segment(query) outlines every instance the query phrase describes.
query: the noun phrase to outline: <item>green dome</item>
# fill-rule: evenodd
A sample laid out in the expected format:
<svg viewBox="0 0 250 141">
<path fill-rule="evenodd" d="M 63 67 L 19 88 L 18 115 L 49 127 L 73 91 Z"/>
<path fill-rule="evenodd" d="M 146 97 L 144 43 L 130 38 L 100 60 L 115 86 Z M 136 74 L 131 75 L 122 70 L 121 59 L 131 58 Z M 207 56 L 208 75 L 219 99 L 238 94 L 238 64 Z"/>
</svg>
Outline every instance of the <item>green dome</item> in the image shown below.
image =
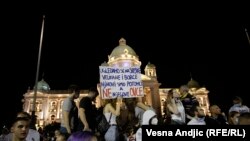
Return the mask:
<svg viewBox="0 0 250 141">
<path fill-rule="evenodd" d="M 198 82 L 192 79 L 187 83 L 187 86 L 190 88 L 199 88 L 200 86 Z"/>
<path fill-rule="evenodd" d="M 149 61 L 148 64 L 147 63 L 146 68 L 155 68 L 155 65 L 150 63 Z"/>
<path fill-rule="evenodd" d="M 130 46 L 126 45 L 126 40 L 123 38 L 122 37 L 119 41 L 119 46 L 115 47 L 109 57 L 111 58 L 113 57 L 117 58 L 115 57 L 119 57 L 123 54 L 129 54 L 133 56 L 137 56 L 135 52 Z"/>
<path fill-rule="evenodd" d="M 106 61 L 102 63 L 101 66 L 109 66 L 107 62 Z"/>
<path fill-rule="evenodd" d="M 50 89 L 50 87 L 47 82 L 42 79 L 42 80 L 37 83 L 37 90 L 44 91 L 49 91 Z"/>
</svg>

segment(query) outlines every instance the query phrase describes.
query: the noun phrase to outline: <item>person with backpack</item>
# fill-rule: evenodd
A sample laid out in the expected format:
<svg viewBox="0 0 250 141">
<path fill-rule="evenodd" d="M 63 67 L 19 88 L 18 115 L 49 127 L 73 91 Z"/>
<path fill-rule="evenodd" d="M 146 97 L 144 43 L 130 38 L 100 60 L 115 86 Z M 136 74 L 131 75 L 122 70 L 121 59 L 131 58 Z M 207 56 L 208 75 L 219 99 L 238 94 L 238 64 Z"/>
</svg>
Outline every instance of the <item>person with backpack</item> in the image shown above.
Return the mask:
<svg viewBox="0 0 250 141">
<path fill-rule="evenodd" d="M 111 99 L 107 100 L 107 104 L 104 106 L 103 113 L 105 116 L 107 121 L 109 122 L 110 126 L 106 133 L 105 133 L 104 137 L 105 141 L 117 141 L 119 137 L 119 133 L 116 120 L 116 117 L 120 115 L 120 110 L 122 98 L 120 97 L 116 98 L 118 99 Z"/>
</svg>

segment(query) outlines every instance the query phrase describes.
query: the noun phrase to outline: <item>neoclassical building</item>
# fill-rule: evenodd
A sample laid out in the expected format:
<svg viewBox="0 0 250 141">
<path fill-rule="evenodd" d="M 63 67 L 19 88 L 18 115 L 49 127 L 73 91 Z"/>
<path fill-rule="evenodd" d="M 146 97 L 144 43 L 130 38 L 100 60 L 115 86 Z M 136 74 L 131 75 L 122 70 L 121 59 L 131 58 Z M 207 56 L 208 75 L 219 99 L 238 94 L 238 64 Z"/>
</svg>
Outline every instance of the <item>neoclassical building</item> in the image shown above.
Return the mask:
<svg viewBox="0 0 250 141">
<path fill-rule="evenodd" d="M 36 100 L 35 109 L 37 117 L 37 125 L 42 126 L 50 123 L 54 121 L 60 122 L 61 116 L 61 107 L 64 99 L 69 95 L 67 90 L 51 90 L 49 84 L 42 79 L 42 80 L 38 82 L 38 88 Z M 148 63 L 144 69 L 144 74 L 141 74 L 142 81 L 144 93 L 143 102 L 153 107 L 156 111 L 159 116 L 163 115 L 162 114 L 163 108 L 163 102 L 165 101 L 168 91 L 172 88 L 160 88 L 161 84 L 157 79 L 156 67 L 154 64 Z M 119 41 L 119 45 L 113 49 L 111 53 L 108 57 L 108 61 L 101 64 L 101 66 L 122 67 L 131 67 L 136 66 L 141 67 L 141 61 L 136 53 L 131 47 L 127 45 L 125 39 L 121 38 Z M 204 87 L 200 87 L 198 83 L 192 79 L 187 83 L 190 89 L 190 93 L 196 96 L 205 112 L 208 113 L 209 104 L 208 95 L 209 91 Z M 34 90 L 28 89 L 24 96 L 23 103 L 23 107 L 24 111 L 31 113 L 33 105 L 34 95 Z M 80 98 L 86 95 L 87 95 L 88 91 L 86 90 L 81 90 L 80 97 L 76 102 L 78 104 Z M 97 97 L 96 106 L 99 107 L 102 101 L 100 96 Z M 97 88 L 99 89 L 99 84 L 97 84 Z M 173 88 L 177 90 L 179 88 Z"/>
</svg>

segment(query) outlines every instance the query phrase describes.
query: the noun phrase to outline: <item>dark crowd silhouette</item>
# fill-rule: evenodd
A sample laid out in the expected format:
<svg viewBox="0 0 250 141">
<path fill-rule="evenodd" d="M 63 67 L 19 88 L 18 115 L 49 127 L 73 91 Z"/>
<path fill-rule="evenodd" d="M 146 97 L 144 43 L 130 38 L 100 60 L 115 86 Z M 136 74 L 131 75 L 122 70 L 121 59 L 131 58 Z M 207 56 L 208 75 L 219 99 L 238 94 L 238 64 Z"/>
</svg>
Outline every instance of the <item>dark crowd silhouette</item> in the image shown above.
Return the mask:
<svg viewBox="0 0 250 141">
<path fill-rule="evenodd" d="M 73 101 L 79 97 L 80 89 L 77 85 L 71 85 L 69 88 L 69 96 L 64 101 L 62 107 L 62 117 L 61 122 L 53 122 L 43 127 L 39 127 L 35 129 L 32 129 L 31 122 L 31 116 L 29 113 L 24 111 L 18 112 L 16 116 L 9 127 L 7 126 L 3 126 L 1 132 L 0 141 L 141 141 L 142 139 L 142 125 L 158 125 L 162 126 L 175 125 L 181 125 L 185 126 L 192 125 L 210 125 L 214 126 L 233 125 L 250 125 L 250 114 L 249 107 L 243 104 L 242 98 L 236 95 L 232 100 L 232 104 L 228 111 L 222 111 L 218 104 L 211 104 L 209 108 L 209 114 L 205 113 L 195 96 L 189 93 L 189 88 L 185 85 L 181 85 L 178 92 L 174 89 L 170 89 L 164 102 L 162 115 L 158 115 L 153 107 L 144 103 L 141 97 L 133 98 L 125 98 L 119 97 L 112 99 L 102 99 L 101 107 L 96 108 L 94 101 L 99 94 L 96 88 L 90 88 L 87 96 L 82 97 L 78 105 Z M 98 131 L 98 125 L 100 122 L 100 116 L 104 116 L 110 125 L 106 132 L 102 132 Z"/>
</svg>

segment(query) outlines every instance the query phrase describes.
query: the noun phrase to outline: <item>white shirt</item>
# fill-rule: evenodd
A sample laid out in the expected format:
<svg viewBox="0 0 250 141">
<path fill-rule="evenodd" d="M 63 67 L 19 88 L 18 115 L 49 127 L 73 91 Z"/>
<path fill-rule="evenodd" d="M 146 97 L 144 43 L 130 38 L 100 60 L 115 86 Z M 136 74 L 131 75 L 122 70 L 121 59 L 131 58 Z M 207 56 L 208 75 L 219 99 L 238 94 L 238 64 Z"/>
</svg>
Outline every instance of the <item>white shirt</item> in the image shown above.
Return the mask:
<svg viewBox="0 0 250 141">
<path fill-rule="evenodd" d="M 235 111 L 241 113 L 239 114 L 250 112 L 249 108 L 247 106 L 239 104 L 234 104 L 229 110 L 229 114 L 231 111 Z"/>
<path fill-rule="evenodd" d="M 33 129 L 29 129 L 28 136 L 27 134 L 26 141 L 40 141 L 40 136 L 39 132 Z M 4 141 L 12 141 L 12 139 L 13 133 L 9 133 L 9 134 L 5 136 Z"/>
<path fill-rule="evenodd" d="M 186 124 L 189 125 L 206 125 L 205 121 L 203 120 L 206 118 L 195 118 L 197 117 L 193 118 Z"/>
</svg>

